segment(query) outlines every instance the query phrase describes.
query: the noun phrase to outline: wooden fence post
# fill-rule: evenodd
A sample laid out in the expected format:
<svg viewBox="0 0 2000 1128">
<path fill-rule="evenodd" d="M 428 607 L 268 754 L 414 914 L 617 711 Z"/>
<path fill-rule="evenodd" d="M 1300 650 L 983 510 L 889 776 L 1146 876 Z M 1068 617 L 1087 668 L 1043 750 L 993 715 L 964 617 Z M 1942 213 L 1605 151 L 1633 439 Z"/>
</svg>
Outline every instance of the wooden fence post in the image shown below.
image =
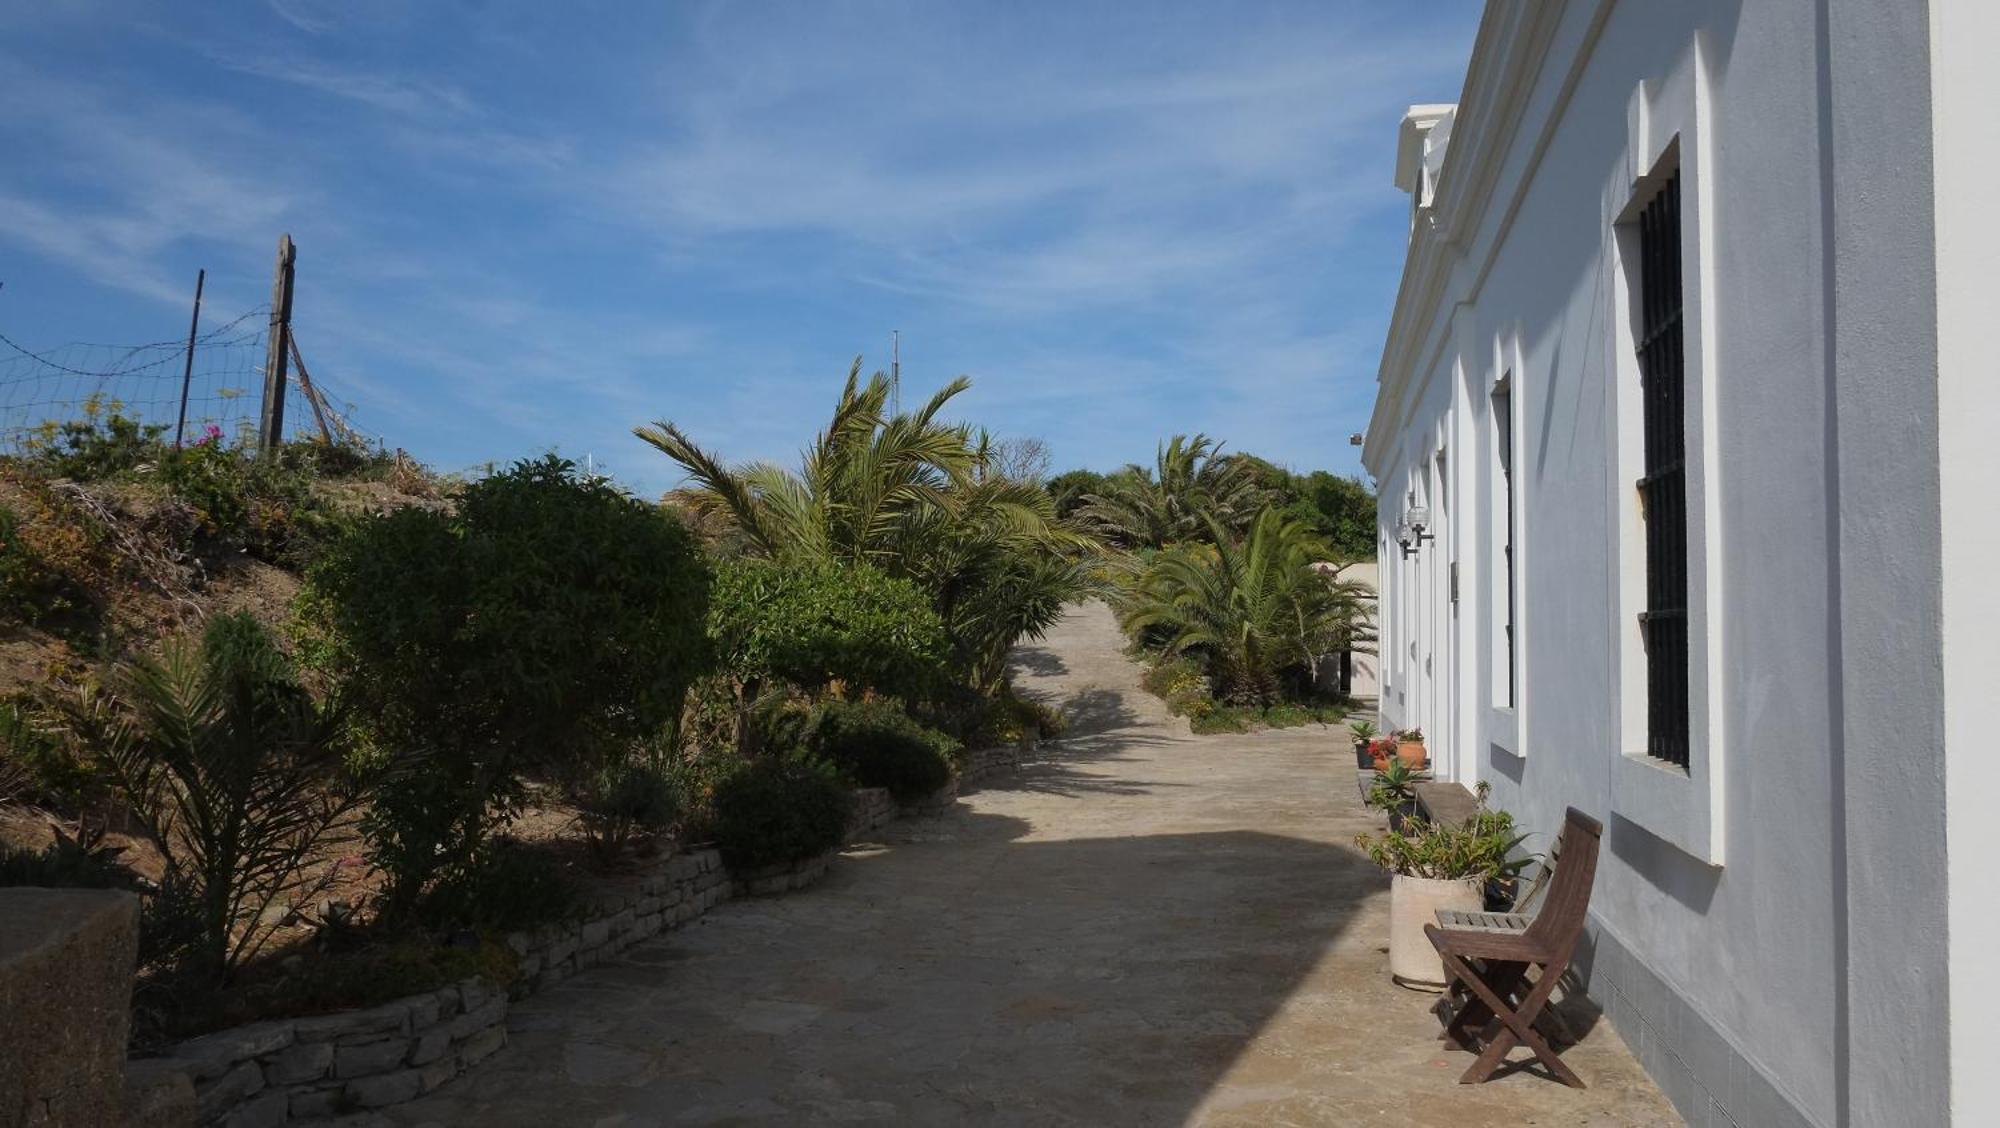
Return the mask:
<svg viewBox="0 0 2000 1128">
<path fill-rule="evenodd" d="M 269 330 L 267 336 L 267 359 L 259 432 L 260 451 L 273 452 L 282 441 L 289 349 L 289 338 L 294 284 L 296 248 L 288 232 L 279 238 Z"/>
</svg>

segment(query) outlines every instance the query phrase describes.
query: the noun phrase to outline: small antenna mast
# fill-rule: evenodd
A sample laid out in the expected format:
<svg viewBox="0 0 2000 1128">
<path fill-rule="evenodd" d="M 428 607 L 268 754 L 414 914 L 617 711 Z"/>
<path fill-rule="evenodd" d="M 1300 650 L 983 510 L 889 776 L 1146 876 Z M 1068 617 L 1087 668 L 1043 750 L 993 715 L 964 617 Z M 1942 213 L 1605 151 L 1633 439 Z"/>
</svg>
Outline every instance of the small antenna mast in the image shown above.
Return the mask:
<svg viewBox="0 0 2000 1128">
<path fill-rule="evenodd" d="M 892 330 L 892 366 L 891 373 L 892 395 L 892 414 L 900 414 L 900 335 L 898 330 Z"/>
</svg>

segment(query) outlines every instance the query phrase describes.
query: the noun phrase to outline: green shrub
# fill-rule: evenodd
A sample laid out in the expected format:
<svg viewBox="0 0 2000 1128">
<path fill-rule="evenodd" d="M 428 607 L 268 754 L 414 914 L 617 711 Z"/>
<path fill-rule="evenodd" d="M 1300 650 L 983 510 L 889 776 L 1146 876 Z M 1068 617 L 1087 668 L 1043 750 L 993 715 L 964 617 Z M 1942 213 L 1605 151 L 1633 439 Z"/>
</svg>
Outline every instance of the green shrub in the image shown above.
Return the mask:
<svg viewBox="0 0 2000 1128">
<path fill-rule="evenodd" d="M 708 570 L 688 532 L 672 517 L 551 455 L 484 479 L 464 489 L 455 514 L 408 507 L 361 522 L 331 544 L 311 571 L 299 605 L 301 651 L 358 707 L 373 760 L 387 779 L 363 826 L 373 861 L 388 874 L 385 908 L 392 917 L 410 910 L 430 883 L 475 863 L 489 834 L 508 820 L 520 797 L 518 774 L 533 767 L 577 779 L 678 722 L 688 687 L 707 667 Z"/>
<path fill-rule="evenodd" d="M 1210 682 L 1197 661 L 1190 657 L 1183 655 L 1161 659 L 1146 669 L 1141 678 L 1142 687 L 1163 700 L 1174 715 L 1185 716 L 1198 725 L 1219 707 L 1210 692 Z"/>
<path fill-rule="evenodd" d="M 832 767 L 808 759 L 771 757 L 745 764 L 717 784 L 713 800 L 716 838 L 725 863 L 733 870 L 748 871 L 776 865 L 785 865 L 817 856 L 837 847 L 844 837 L 851 798 Z"/>
<path fill-rule="evenodd" d="M 286 565 L 302 563 L 339 529 L 340 521 L 333 511 L 315 498 L 311 490 L 312 472 L 297 461 L 264 455 L 245 447 L 228 446 L 217 438 L 166 453 L 160 462 L 160 476 L 170 489 L 195 511 L 204 532 L 223 545 L 242 550 L 267 561 Z"/>
<path fill-rule="evenodd" d="M 67 602 L 63 575 L 51 566 L 21 537 L 19 520 L 10 508 L 0 504 L 0 616 L 30 623 L 38 622 L 51 613 L 63 609 Z"/>
<path fill-rule="evenodd" d="M 853 702 L 829 701 L 820 708 L 809 745 L 820 758 L 844 772 L 860 786 L 887 788 L 899 802 L 910 803 L 934 792 L 949 782 L 957 742 L 914 721 L 896 704 L 885 701 Z"/>
<path fill-rule="evenodd" d="M 104 795 L 108 784 L 100 767 L 32 720 L 27 698 L 16 701 L 0 701 L 0 778 L 5 778 L 6 786 L 0 789 L 0 801 L 31 802 L 69 813 L 80 813 L 88 805 Z"/>
<path fill-rule="evenodd" d="M 556 858 L 508 840 L 488 844 L 469 865 L 454 870 L 426 892 L 415 918 L 429 927 L 440 929 L 470 928 L 503 932 L 527 930 L 544 924 L 574 920 L 583 910 L 581 889 Z"/>
<path fill-rule="evenodd" d="M 124 404 L 94 394 L 84 402 L 82 419 L 45 422 L 28 435 L 23 444 L 27 454 L 51 476 L 86 481 L 96 481 L 119 476 L 160 458 L 166 449 L 161 440 L 167 429 L 164 424 L 149 424 L 123 414 Z"/>
<path fill-rule="evenodd" d="M 583 782 L 572 789 L 572 799 L 579 812 L 579 819 L 593 853 L 603 862 L 617 860 L 638 837 L 666 834 L 676 828 L 681 812 L 680 794 L 670 773 L 648 763 L 628 762 L 602 766 L 588 775 Z"/>
<path fill-rule="evenodd" d="M 853 694 L 868 688 L 892 694 L 928 689 L 946 659 L 948 644 L 942 624 L 924 593 L 908 581 L 892 578 L 869 566 L 817 561 L 742 559 L 726 562 L 718 569 L 708 625 L 723 667 L 745 683 L 774 677 L 815 692 L 838 680 Z"/>
</svg>

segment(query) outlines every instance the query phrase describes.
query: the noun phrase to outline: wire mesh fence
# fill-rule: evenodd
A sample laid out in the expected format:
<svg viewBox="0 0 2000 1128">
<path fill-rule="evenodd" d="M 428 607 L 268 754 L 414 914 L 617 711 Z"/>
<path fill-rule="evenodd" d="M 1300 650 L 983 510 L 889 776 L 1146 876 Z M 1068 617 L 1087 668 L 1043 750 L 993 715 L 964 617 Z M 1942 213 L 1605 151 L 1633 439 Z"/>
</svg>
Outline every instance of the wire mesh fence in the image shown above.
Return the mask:
<svg viewBox="0 0 2000 1128">
<path fill-rule="evenodd" d="M 247 445 L 256 443 L 267 354 L 269 308 L 262 306 L 196 335 L 191 355 L 187 338 L 131 345 L 77 342 L 35 349 L 0 331 L 0 452 L 23 454 L 54 441 L 66 422 L 102 423 L 117 415 L 146 427 L 158 427 L 169 442 L 181 428 L 187 442 L 215 439 Z M 288 406 L 285 415 L 287 438 L 326 436 L 338 442 L 368 446 L 379 445 L 379 438 L 359 431 L 347 421 L 354 406 L 331 396 L 322 382 L 304 383 L 295 343 L 287 375 Z M 185 394 L 185 424 L 180 425 Z"/>
</svg>

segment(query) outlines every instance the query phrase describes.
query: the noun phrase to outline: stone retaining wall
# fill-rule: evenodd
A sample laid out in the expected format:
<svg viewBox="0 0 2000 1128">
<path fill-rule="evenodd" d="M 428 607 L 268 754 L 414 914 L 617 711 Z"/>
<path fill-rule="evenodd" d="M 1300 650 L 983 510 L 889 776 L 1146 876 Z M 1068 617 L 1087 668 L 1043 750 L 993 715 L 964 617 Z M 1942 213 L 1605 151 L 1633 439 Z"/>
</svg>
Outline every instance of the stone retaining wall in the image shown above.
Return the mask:
<svg viewBox="0 0 2000 1128">
<path fill-rule="evenodd" d="M 982 780 L 1001 773 L 1015 771 L 1033 756 L 1033 745 L 1024 743 L 1020 745 L 1005 745 L 972 751 L 967 754 L 958 779 L 960 790 Z"/>
<path fill-rule="evenodd" d="M 852 793 L 853 801 L 845 838 L 850 842 L 858 836 L 894 820 L 899 816 L 900 812 L 888 788 L 858 788 Z"/>
<path fill-rule="evenodd" d="M 159 1093 L 193 1084 L 197 1124 L 249 1128 L 334 1117 L 409 1100 L 434 1090 L 506 1045 L 505 1015 L 510 1000 L 526 997 L 649 937 L 685 924 L 732 896 L 771 895 L 805 887 L 825 875 L 834 854 L 731 879 L 715 849 L 702 849 L 667 858 L 623 889 L 597 895 L 584 921 L 506 937 L 519 958 L 519 975 L 509 993 L 474 979 L 365 1010 L 247 1025 L 185 1041 L 161 1056 L 127 1063 L 128 1116 Z M 1023 753 L 1013 746 L 970 753 L 961 776 L 918 804 L 899 809 L 885 788 L 857 789 L 847 835 L 848 840 L 901 816 L 939 813 L 955 803 L 961 784 L 1018 767 Z"/>
</svg>

